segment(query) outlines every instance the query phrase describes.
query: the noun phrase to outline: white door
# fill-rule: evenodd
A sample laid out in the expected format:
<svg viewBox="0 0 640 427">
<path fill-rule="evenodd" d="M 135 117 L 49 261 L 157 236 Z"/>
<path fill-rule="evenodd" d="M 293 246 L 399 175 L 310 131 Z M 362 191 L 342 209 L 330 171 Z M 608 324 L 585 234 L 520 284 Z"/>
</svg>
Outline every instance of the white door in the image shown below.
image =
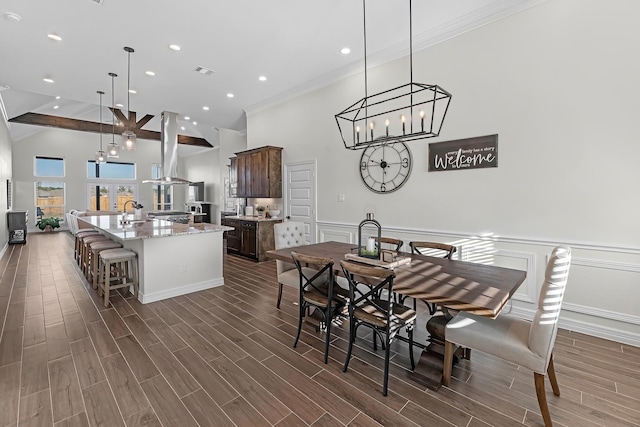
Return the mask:
<svg viewBox="0 0 640 427">
<path fill-rule="evenodd" d="M 304 162 L 285 164 L 285 191 L 286 197 L 285 216 L 292 221 L 298 221 L 305 223 L 305 229 L 306 239 L 308 243 L 316 243 L 316 166 L 315 161 L 306 161 Z"/>
</svg>

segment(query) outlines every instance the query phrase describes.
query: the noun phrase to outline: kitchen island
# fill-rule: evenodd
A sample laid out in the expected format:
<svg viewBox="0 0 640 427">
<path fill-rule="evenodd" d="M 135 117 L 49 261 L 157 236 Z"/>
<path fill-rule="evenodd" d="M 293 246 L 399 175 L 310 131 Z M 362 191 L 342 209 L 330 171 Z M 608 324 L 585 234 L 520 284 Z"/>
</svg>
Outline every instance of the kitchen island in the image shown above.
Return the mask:
<svg viewBox="0 0 640 427">
<path fill-rule="evenodd" d="M 136 252 L 138 258 L 139 276 L 139 299 L 143 304 L 219 286 L 224 284 L 223 273 L 223 232 L 233 230 L 229 227 L 206 223 L 184 224 L 158 219 L 133 220 L 127 224 L 121 224 L 121 216 L 113 215 L 78 217 L 78 221 L 83 221 L 109 238 L 122 244 L 126 248 Z"/>
</svg>

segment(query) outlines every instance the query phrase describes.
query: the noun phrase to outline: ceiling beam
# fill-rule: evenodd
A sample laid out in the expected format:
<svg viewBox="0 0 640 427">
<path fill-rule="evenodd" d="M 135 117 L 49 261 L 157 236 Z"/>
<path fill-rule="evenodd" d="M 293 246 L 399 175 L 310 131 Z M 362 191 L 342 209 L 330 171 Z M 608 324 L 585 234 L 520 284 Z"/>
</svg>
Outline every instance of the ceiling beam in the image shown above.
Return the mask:
<svg viewBox="0 0 640 427">
<path fill-rule="evenodd" d="M 76 119 L 62 117 L 35 113 L 26 113 L 9 120 L 9 122 L 14 123 L 51 127 L 86 132 L 100 133 L 100 123 Z M 161 132 L 139 129 L 138 127 L 147 123 L 153 116 L 147 115 L 132 127 L 135 131 L 137 138 L 161 141 Z M 178 143 L 188 145 L 204 147 L 213 147 L 206 139 L 202 138 L 183 135 L 178 135 Z M 116 124 L 115 129 L 115 133 L 120 134 L 126 130 L 126 126 Z M 112 126 L 108 124 L 103 124 L 103 134 L 110 134 Z M 118 117 L 120 116 L 115 112 Z"/>
</svg>

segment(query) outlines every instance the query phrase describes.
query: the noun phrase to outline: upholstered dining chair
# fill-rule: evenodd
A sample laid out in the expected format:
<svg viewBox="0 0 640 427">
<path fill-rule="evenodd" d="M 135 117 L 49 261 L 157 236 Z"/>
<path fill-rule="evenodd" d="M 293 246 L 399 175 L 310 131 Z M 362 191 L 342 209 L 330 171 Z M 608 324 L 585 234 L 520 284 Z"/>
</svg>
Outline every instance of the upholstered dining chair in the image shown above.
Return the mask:
<svg viewBox="0 0 640 427">
<path fill-rule="evenodd" d="M 350 332 L 349 344 L 343 370 L 347 371 L 358 327 L 367 326 L 373 330 L 374 338 L 374 350 L 376 350 L 376 335 L 381 339 L 385 353 L 385 358 L 383 382 L 383 395 L 387 396 L 390 352 L 390 345 L 400 329 L 406 328 L 409 341 L 409 347 L 411 370 L 415 368 L 413 353 L 413 331 L 416 321 L 416 311 L 399 304 L 395 304 L 392 297 L 395 274 L 393 270 L 369 266 L 348 261 L 341 261 L 342 270 L 349 283 L 349 296 L 348 305 Z M 362 280 L 369 285 L 370 289 L 364 291 L 358 285 Z M 386 298 L 382 299 L 378 297 L 383 289 L 386 290 Z"/>
<path fill-rule="evenodd" d="M 299 274 L 299 317 L 297 334 L 293 345 L 294 349 L 299 341 L 303 320 L 306 311 L 313 307 L 319 310 L 322 315 L 322 324 L 320 328 L 325 330 L 324 364 L 328 363 L 331 327 L 333 318 L 339 315 L 349 296 L 345 289 L 335 286 L 334 263 L 332 259 L 301 254 L 294 251 L 290 253 Z"/>
<path fill-rule="evenodd" d="M 548 373 L 553 392 L 556 396 L 560 395 L 553 364 L 553 349 L 557 333 L 559 316 L 566 286 L 571 260 L 571 249 L 567 247 L 555 247 L 547 264 L 544 281 L 539 296 L 537 309 L 531 322 L 503 314 L 494 319 L 483 317 L 461 312 L 448 323 L 445 330 L 445 354 L 443 380 L 445 386 L 450 385 L 454 344 L 478 350 L 520 365 L 533 371 L 535 387 L 540 410 L 546 427 L 553 426 L 547 404 L 544 383 L 545 372 Z"/>
<path fill-rule="evenodd" d="M 288 221 L 274 224 L 275 250 L 299 246 L 307 244 L 305 235 L 303 222 Z M 283 286 L 285 284 L 292 287 L 299 287 L 299 276 L 298 271 L 293 263 L 277 260 L 276 263 L 279 287 L 276 307 L 280 308 Z"/>
</svg>

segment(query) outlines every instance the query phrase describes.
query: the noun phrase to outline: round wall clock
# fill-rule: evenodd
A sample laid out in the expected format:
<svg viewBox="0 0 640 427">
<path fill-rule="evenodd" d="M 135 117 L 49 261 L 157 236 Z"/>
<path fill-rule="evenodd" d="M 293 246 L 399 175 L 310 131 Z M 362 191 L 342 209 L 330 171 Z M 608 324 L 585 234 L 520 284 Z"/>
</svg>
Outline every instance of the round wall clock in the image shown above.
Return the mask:
<svg viewBox="0 0 640 427">
<path fill-rule="evenodd" d="M 407 180 L 410 174 L 412 167 L 412 158 L 408 147 L 402 142 L 396 142 L 366 148 L 363 152 L 360 161 L 360 173 L 363 183 L 372 191 L 379 193 L 387 193 L 392 192 L 400 188 Z"/>
</svg>

